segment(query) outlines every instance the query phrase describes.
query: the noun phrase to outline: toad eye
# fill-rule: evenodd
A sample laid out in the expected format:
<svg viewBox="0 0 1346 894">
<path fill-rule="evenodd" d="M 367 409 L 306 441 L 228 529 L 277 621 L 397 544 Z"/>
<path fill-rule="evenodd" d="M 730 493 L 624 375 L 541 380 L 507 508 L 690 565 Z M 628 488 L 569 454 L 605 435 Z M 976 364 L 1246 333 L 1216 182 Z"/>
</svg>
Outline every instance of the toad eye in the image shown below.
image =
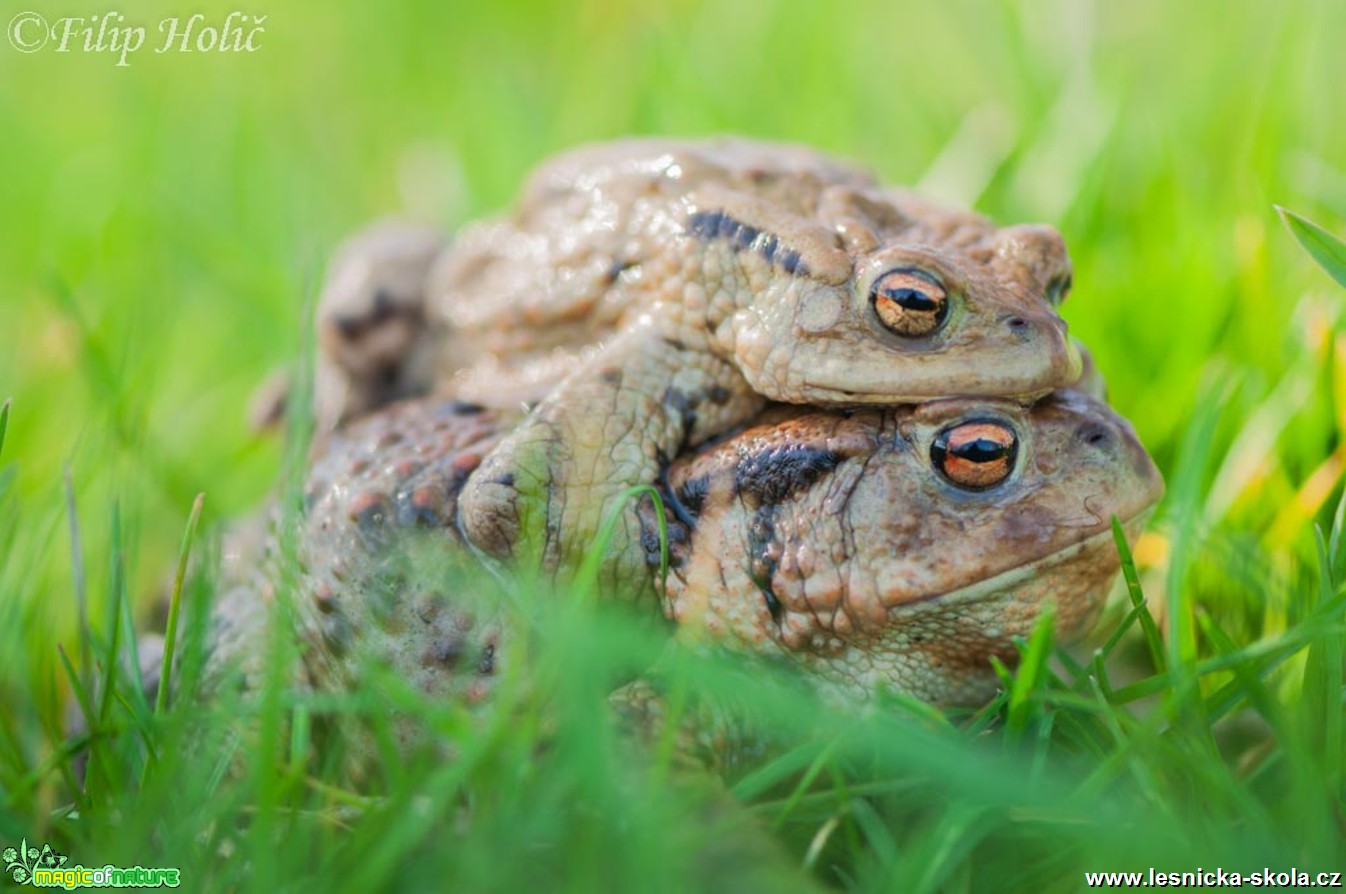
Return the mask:
<svg viewBox="0 0 1346 894">
<path fill-rule="evenodd" d="M 946 429 L 937 436 L 931 446 L 931 460 L 945 478 L 958 487 L 970 490 L 984 490 L 995 486 L 1007 479 L 1013 470 L 1017 454 L 1018 443 L 1016 433 L 1008 426 L 997 421 L 978 420 L 960 423 Z"/>
<path fill-rule="evenodd" d="M 899 336 L 914 338 L 930 335 L 940 327 L 948 316 L 948 293 L 934 278 L 918 270 L 905 268 L 888 271 L 877 278 L 871 288 L 871 301 L 878 318 L 886 328 Z"/>
</svg>

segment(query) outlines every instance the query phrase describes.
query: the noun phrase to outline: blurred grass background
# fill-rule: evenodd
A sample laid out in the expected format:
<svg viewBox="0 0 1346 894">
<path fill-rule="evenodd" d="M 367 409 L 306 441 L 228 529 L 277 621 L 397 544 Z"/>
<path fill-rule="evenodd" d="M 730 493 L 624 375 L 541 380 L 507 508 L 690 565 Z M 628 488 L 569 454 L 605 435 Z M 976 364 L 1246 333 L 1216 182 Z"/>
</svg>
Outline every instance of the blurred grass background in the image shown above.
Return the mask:
<svg viewBox="0 0 1346 894">
<path fill-rule="evenodd" d="M 75 579 L 61 474 L 68 465 L 91 575 L 106 576 L 110 506 L 119 500 L 131 593 L 148 605 L 172 561 L 193 496 L 204 490 L 210 520 L 253 508 L 276 482 L 282 448 L 247 431 L 248 396 L 270 371 L 299 357 L 305 308 L 331 247 L 347 232 L 380 215 L 402 212 L 452 226 L 505 205 L 532 163 L 574 143 L 634 133 L 736 133 L 810 143 L 871 165 L 887 179 L 972 205 L 1000 221 L 1045 220 L 1061 228 L 1076 262 L 1075 289 L 1063 312 L 1109 379 L 1113 404 L 1133 422 L 1170 481 L 1171 505 L 1139 555 L 1158 606 L 1169 588 L 1248 640 L 1280 627 L 1314 567 L 1313 521 L 1328 516 L 1346 458 L 1346 346 L 1340 292 L 1291 239 L 1272 211 L 1277 202 L 1346 233 L 1346 4 L 1140 0 L 1123 4 L 1060 0 L 814 3 L 806 0 L 636 3 L 610 1 L 368 4 L 123 2 L 109 8 L 17 0 L 1 19 L 28 7 L 48 18 L 118 12 L 150 33 L 123 68 L 112 53 L 21 53 L 0 41 L 0 395 L 16 398 L 5 453 L 15 467 L 7 508 L 19 514 L 0 572 L 0 622 L 8 699 L 28 680 L 54 679 L 53 641 L 73 637 Z M 202 12 L 216 26 L 234 9 L 266 19 L 254 54 L 155 53 L 160 20 Z"/>
</svg>

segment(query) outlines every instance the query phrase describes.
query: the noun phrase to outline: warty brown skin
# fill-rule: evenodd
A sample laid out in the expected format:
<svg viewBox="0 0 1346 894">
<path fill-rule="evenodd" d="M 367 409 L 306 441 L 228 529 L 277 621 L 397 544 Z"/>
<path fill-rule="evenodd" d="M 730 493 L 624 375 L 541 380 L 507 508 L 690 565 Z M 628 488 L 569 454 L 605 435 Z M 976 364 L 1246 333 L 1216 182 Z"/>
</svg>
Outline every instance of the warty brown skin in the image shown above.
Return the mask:
<svg viewBox="0 0 1346 894">
<path fill-rule="evenodd" d="M 844 413 L 778 409 L 762 424 L 674 464 L 667 477 L 676 556 L 664 596 L 665 613 L 677 621 L 681 635 L 732 643 L 734 648 L 785 658 L 851 700 L 885 686 L 940 704 L 976 704 L 995 690 L 990 657 L 1014 663 L 1013 638 L 1028 635 L 1045 606 L 1054 606 L 1058 634 L 1065 642 L 1081 636 L 1093 623 L 1119 567 L 1109 522 L 1115 514 L 1133 538 L 1162 492 L 1161 478 L 1128 424 L 1095 398 L 1066 390 L 1025 408 L 1012 401 L 948 400 L 912 407 Z M 1016 433 L 1015 456 L 1002 480 L 978 490 L 960 486 L 938 470 L 931 454 L 942 432 L 979 431 L 989 424 Z"/>
<path fill-rule="evenodd" d="M 1092 623 L 1118 567 L 1108 522 L 1116 514 L 1133 536 L 1163 489 L 1158 474 L 1128 425 L 1091 396 L 1065 391 L 1025 409 L 1013 401 L 942 401 L 916 407 L 848 412 L 772 407 L 750 428 L 670 463 L 662 476 L 672 561 L 665 588 L 659 579 L 656 509 L 644 500 L 633 562 L 644 569 L 638 594 L 660 602 L 682 637 L 797 663 L 824 688 L 850 700 L 865 699 L 883 685 L 941 704 L 983 700 L 994 686 L 990 657 L 1013 661 L 1012 637 L 1027 634 L 1044 606 L 1052 604 L 1062 639 L 1077 637 Z M 510 657 L 506 633 L 485 594 L 491 590 L 466 531 L 461 493 L 512 419 L 509 414 L 457 402 L 430 399 L 397 404 L 333 434 L 315 460 L 307 492 L 308 510 L 298 543 L 302 568 L 297 615 L 309 645 L 305 664 L 312 686 L 342 687 L 369 658 L 426 691 L 474 702 L 486 698 L 493 676 Z M 984 432 L 1012 432 L 1014 454 L 989 459 L 1004 479 L 976 491 L 955 485 L 934 458 L 934 443 L 950 431 L 985 440 Z M 255 633 L 266 588 L 232 588 L 216 612 L 220 659 L 266 640 Z M 543 538 L 568 538 L 573 533 L 561 528 Z"/>
</svg>

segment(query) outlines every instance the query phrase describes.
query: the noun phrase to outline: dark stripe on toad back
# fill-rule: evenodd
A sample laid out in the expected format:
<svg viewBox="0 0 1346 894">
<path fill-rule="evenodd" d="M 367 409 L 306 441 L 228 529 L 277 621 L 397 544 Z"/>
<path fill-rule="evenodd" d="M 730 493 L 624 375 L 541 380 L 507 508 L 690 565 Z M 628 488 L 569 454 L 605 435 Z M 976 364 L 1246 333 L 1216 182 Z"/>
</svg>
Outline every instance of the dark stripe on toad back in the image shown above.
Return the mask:
<svg viewBox="0 0 1346 894">
<path fill-rule="evenodd" d="M 684 433 L 689 432 L 695 427 L 697 416 L 697 408 L 701 398 L 670 385 L 661 397 L 661 404 L 675 411 L 683 427 Z"/>
<path fill-rule="evenodd" d="M 781 266 L 787 274 L 805 276 L 809 272 L 798 251 L 784 249 L 776 236 L 742 222 L 721 211 L 700 211 L 692 214 L 688 219 L 687 232 L 705 241 L 726 241 L 735 252 L 753 251 L 769 262 Z"/>
<path fill-rule="evenodd" d="M 768 233 L 760 243 L 758 249 L 764 258 L 770 262 L 774 262 L 775 257 L 779 244 L 777 237 Z"/>
<path fill-rule="evenodd" d="M 695 519 L 701 514 L 709 489 L 709 475 L 703 474 L 688 480 L 675 490 L 671 492 L 671 504 L 674 511 L 684 523 L 691 525 L 695 524 Z"/>
<path fill-rule="evenodd" d="M 723 215 L 719 212 L 694 212 L 689 219 L 687 229 L 690 234 L 703 239 L 711 239 L 716 238 L 719 222 Z"/>
<path fill-rule="evenodd" d="M 750 579 L 762 594 L 767 608 L 774 622 L 779 626 L 783 612 L 783 608 L 772 586 L 772 581 L 776 567 L 776 561 L 770 557 L 770 549 L 775 539 L 774 516 L 776 507 L 773 503 L 758 509 L 749 525 L 748 537 L 750 568 Z"/>
<path fill-rule="evenodd" d="M 842 459 L 835 451 L 806 445 L 773 448 L 749 455 L 741 460 L 735 470 L 735 486 L 738 493 L 752 497 L 758 506 L 771 506 L 781 502 L 797 492 L 806 489 L 824 475 L 835 469 Z"/>
<path fill-rule="evenodd" d="M 638 266 L 638 261 L 630 259 L 623 259 L 619 258 L 613 260 L 606 271 L 603 277 L 603 282 L 606 286 L 614 284 L 620 275 L 627 270 Z"/>
<path fill-rule="evenodd" d="M 454 416 L 479 414 L 485 412 L 485 407 L 479 404 L 456 399 L 449 399 L 439 405 L 440 411 Z"/>
</svg>

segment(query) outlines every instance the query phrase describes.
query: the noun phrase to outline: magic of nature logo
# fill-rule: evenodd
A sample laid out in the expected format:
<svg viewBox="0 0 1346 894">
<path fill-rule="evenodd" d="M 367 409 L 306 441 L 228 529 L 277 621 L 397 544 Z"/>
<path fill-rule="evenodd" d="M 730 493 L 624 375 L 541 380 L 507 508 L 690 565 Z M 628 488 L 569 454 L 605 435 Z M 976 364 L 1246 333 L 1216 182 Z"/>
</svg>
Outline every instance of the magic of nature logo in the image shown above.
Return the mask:
<svg viewBox="0 0 1346 894">
<path fill-rule="evenodd" d="M 180 883 L 180 870 L 176 868 L 146 867 L 139 866 L 121 867 L 110 864 L 97 867 L 86 867 L 82 865 L 67 866 L 68 857 L 53 850 L 49 844 L 43 844 L 41 849 L 25 840 L 17 847 L 6 847 L 0 854 L 5 864 L 5 870 L 16 883 L 70 890 L 86 887 L 178 887 Z"/>
</svg>

